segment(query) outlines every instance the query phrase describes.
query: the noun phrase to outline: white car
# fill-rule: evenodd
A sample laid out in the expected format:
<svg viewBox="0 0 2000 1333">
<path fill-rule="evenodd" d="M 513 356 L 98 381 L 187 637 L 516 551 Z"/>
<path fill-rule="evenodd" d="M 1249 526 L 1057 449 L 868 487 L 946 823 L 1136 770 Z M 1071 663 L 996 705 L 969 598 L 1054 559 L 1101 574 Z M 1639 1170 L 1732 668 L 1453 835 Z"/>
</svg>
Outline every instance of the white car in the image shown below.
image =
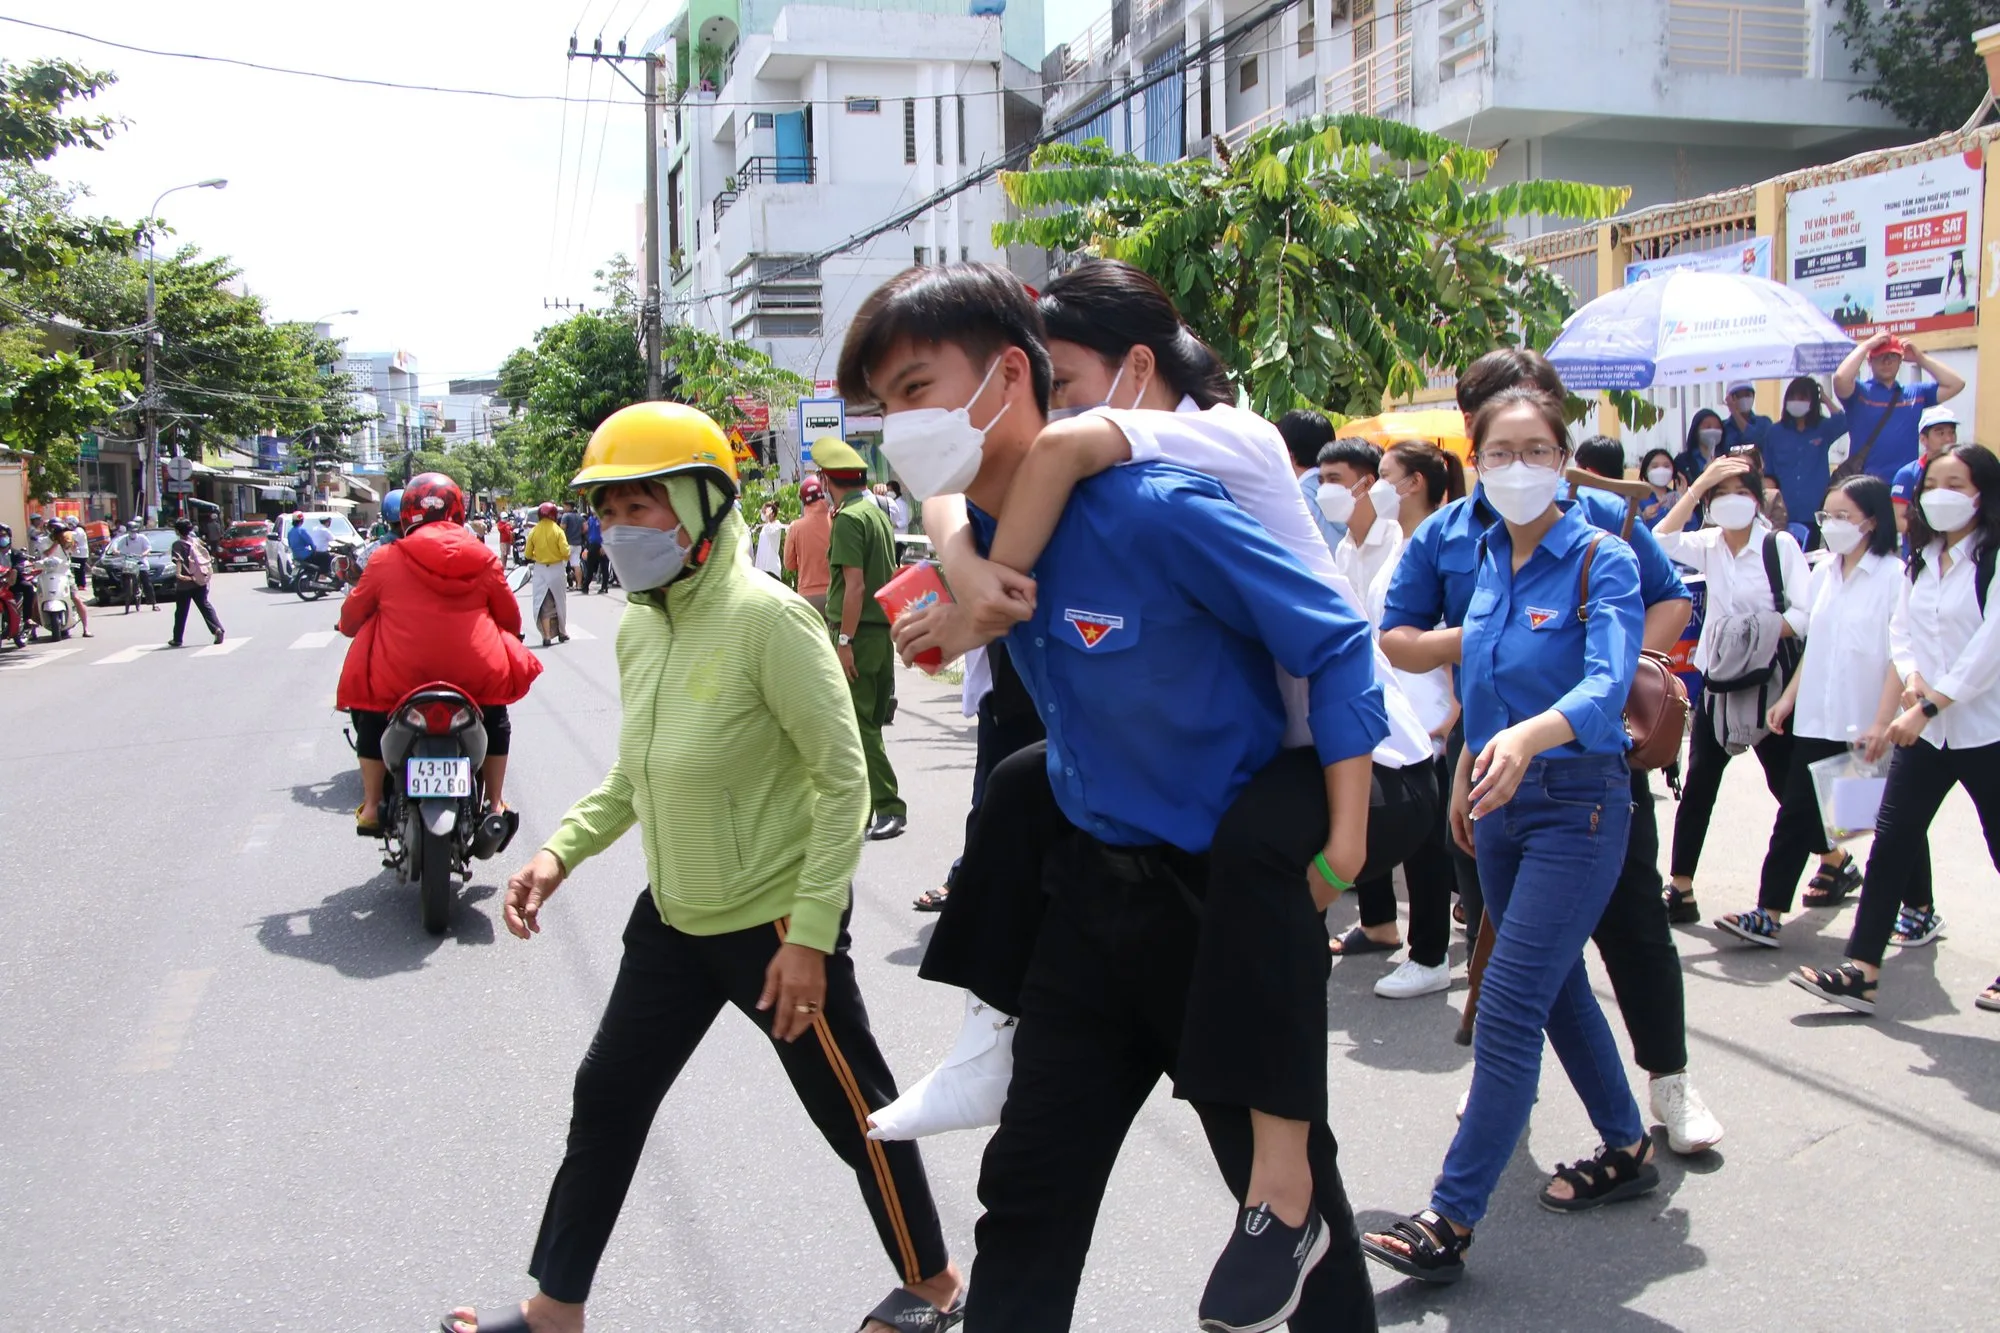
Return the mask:
<svg viewBox="0 0 2000 1333">
<path fill-rule="evenodd" d="M 287 538 L 292 525 L 290 514 L 285 514 L 266 538 L 264 569 L 267 588 L 283 588 L 288 586 L 293 574 L 293 562 Z M 334 547 L 355 550 L 362 544 L 362 537 L 343 514 L 330 512 L 305 512 L 304 517 L 308 528 L 330 518 Z"/>
</svg>

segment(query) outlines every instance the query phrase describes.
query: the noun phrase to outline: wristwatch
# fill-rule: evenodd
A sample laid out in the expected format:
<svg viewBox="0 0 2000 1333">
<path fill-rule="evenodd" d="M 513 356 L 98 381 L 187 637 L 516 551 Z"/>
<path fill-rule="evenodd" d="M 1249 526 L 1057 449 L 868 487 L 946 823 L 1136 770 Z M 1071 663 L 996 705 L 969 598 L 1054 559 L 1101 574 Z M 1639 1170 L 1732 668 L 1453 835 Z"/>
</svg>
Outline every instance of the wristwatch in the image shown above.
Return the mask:
<svg viewBox="0 0 2000 1333">
<path fill-rule="evenodd" d="M 850 646 L 852 642 L 852 636 L 846 633 L 837 633 L 836 640 L 838 646 Z"/>
<path fill-rule="evenodd" d="M 1933 700 L 1925 697 L 1918 706 L 1920 712 L 1927 718 L 1936 718 L 1940 712 L 1938 704 Z"/>
</svg>

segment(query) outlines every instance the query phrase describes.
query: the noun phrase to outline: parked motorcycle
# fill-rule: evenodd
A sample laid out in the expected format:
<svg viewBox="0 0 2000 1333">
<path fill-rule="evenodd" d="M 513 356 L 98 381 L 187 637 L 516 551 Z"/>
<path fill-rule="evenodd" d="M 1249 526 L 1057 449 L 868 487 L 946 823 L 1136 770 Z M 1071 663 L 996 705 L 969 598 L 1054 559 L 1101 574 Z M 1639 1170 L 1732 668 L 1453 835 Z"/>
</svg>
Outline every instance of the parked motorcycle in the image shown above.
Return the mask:
<svg viewBox="0 0 2000 1333">
<path fill-rule="evenodd" d="M 452 875 L 470 880 L 473 859 L 488 859 L 506 848 L 519 824 L 514 813 L 486 813 L 481 770 L 487 756 L 487 737 L 480 708 L 461 690 L 445 682 L 434 682 L 411 691 L 391 710 L 382 741 L 382 754 L 387 771 L 381 817 L 385 849 L 383 865 L 398 871 L 401 882 L 418 886 L 422 924 L 431 935 L 445 932 L 454 895 Z"/>
</svg>

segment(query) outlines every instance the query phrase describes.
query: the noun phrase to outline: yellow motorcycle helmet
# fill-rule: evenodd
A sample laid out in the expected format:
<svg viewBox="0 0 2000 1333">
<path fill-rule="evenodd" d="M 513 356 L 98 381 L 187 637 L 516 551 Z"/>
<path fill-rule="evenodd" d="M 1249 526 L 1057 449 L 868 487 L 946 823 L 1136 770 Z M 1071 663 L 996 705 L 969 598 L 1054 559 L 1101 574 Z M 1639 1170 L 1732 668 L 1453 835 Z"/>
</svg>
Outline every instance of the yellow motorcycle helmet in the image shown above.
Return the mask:
<svg viewBox="0 0 2000 1333">
<path fill-rule="evenodd" d="M 738 494 L 738 477 L 732 448 L 722 429 L 707 414 L 685 404 L 651 401 L 629 405 L 606 418 L 595 430 L 584 452 L 580 469 L 570 484 L 594 501 L 597 490 L 614 483 L 690 475 L 717 484 L 732 503 Z"/>
</svg>

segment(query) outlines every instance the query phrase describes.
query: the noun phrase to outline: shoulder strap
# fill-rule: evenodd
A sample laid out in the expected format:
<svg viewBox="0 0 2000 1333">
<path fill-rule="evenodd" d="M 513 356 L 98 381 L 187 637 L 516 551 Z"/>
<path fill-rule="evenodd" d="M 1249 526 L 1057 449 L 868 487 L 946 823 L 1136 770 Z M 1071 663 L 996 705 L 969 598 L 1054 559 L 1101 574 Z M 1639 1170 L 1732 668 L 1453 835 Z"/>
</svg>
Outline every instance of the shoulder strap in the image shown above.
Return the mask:
<svg viewBox="0 0 2000 1333">
<path fill-rule="evenodd" d="M 1775 530 L 1765 534 L 1762 550 L 1763 563 L 1776 611 L 1780 616 L 1788 612 L 1788 602 L 1784 589 Z"/>
<path fill-rule="evenodd" d="M 1900 379 L 1892 382 L 1892 388 L 1889 402 L 1883 409 L 1868 437 L 1858 453 L 1851 453 L 1848 461 L 1857 472 L 1863 468 L 1872 448 L 1885 428 L 1887 423 L 1900 401 L 1902 393 Z"/>
<path fill-rule="evenodd" d="M 1590 599 L 1590 573 L 1596 552 L 1605 534 L 1601 532 L 1592 537 L 1585 550 L 1579 573 L 1579 596 L 1577 614 L 1579 622 L 1586 623 L 1590 617 L 1589 605 Z"/>
</svg>

